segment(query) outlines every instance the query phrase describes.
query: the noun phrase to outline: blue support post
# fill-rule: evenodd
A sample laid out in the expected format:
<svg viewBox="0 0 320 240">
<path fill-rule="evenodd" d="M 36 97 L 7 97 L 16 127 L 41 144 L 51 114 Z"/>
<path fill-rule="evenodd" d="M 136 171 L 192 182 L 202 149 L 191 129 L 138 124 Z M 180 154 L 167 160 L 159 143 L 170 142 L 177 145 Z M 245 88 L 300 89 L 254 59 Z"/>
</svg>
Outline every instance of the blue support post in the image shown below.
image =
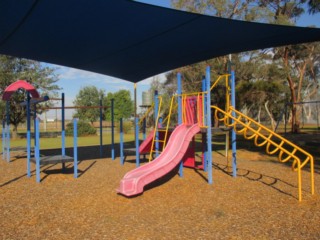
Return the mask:
<svg viewBox="0 0 320 240">
<path fill-rule="evenodd" d="M 61 155 L 64 156 L 65 156 L 65 97 L 64 93 L 62 93 L 61 100 L 62 107 L 61 110 L 61 116 L 62 128 L 61 137 L 62 143 L 62 147 L 61 151 L 62 149 Z"/>
<path fill-rule="evenodd" d="M 157 129 L 158 129 L 158 126 L 155 125 L 159 123 L 155 122 L 157 121 L 158 114 L 159 114 L 158 110 L 159 106 L 158 91 L 156 90 L 154 93 L 154 115 L 155 129 L 156 133 L 155 134 L 156 141 L 155 142 L 155 148 L 156 158 L 159 154 L 159 133 Z"/>
<path fill-rule="evenodd" d="M 202 143 L 204 148 L 203 151 L 203 163 L 204 171 L 207 172 L 208 158 L 207 147 L 206 134 L 208 133 L 202 133 Z M 203 99 L 204 109 L 204 113 L 203 113 L 205 117 L 205 125 L 208 126 L 207 121 L 207 117 L 206 119 L 207 113 L 207 99 L 205 95 L 204 96 L 204 101 Z M 206 79 L 205 76 L 203 80 L 202 78 L 202 92 L 205 92 L 206 90 Z"/>
<path fill-rule="evenodd" d="M 114 99 L 111 99 L 111 157 L 113 161 L 115 158 L 114 140 Z"/>
<path fill-rule="evenodd" d="M 36 126 L 35 128 L 36 124 L 37 113 L 36 110 L 37 112 L 36 104 L 34 104 L 33 107 L 33 119 L 34 133 L 34 146 L 36 143 L 36 138 L 35 140 L 36 130 Z"/>
<path fill-rule="evenodd" d="M 31 156 L 31 122 L 30 105 L 30 95 L 31 94 L 27 93 L 27 102 L 26 106 L 27 116 L 27 176 L 30 177 L 31 177 L 31 168 L 30 164 Z"/>
<path fill-rule="evenodd" d="M 144 118 L 143 121 L 143 140 L 147 139 L 146 138 L 146 118 Z"/>
<path fill-rule="evenodd" d="M 65 154 L 66 156 L 65 151 L 65 97 L 64 93 L 62 93 L 61 100 L 61 106 L 62 104 L 61 111 L 61 121 L 62 125 L 61 138 L 61 143 L 62 145 L 61 150 L 61 154 L 64 158 Z M 65 168 L 65 163 L 62 163 L 62 169 L 64 172 Z"/>
<path fill-rule="evenodd" d="M 182 124 L 182 95 L 181 97 L 182 91 L 182 86 L 181 77 L 181 73 L 178 73 L 177 76 L 177 86 L 178 102 L 178 123 L 179 125 Z"/>
<path fill-rule="evenodd" d="M 178 125 L 181 125 L 182 123 L 182 95 L 181 97 L 182 91 L 182 86 L 181 77 L 181 73 L 178 73 L 177 76 L 177 85 L 178 103 Z M 181 161 L 179 167 L 179 176 L 182 177 L 183 177 L 183 161 Z"/>
<path fill-rule="evenodd" d="M 5 135 L 6 137 L 5 130 L 5 121 L 3 118 L 2 123 L 2 159 L 5 159 Z"/>
<path fill-rule="evenodd" d="M 78 119 L 75 118 L 73 121 L 74 137 L 74 143 L 73 147 L 74 155 L 74 178 L 77 178 L 78 176 L 78 157 L 77 150 L 78 142 L 77 125 Z"/>
<path fill-rule="evenodd" d="M 10 160 L 10 128 L 8 124 L 5 124 L 5 154 L 4 158 L 8 163 Z"/>
<path fill-rule="evenodd" d="M 233 177 L 236 177 L 237 175 L 237 164 L 236 153 L 237 149 L 236 144 L 236 133 L 234 129 L 232 131 L 232 161 L 233 173 Z M 235 72 L 232 68 L 231 71 L 231 104 L 234 109 L 236 108 L 235 90 Z M 234 117 L 235 117 L 235 113 L 233 110 L 232 115 Z M 232 125 L 234 122 L 234 120 L 232 120 Z"/>
<path fill-rule="evenodd" d="M 6 101 L 6 130 L 7 128 L 6 135 L 6 158 L 7 162 L 10 162 L 10 101 Z"/>
<path fill-rule="evenodd" d="M 211 106 L 210 81 L 210 68 L 211 67 L 207 66 L 206 71 L 206 80 L 207 100 L 206 106 L 207 118 L 207 127 L 208 125 L 207 132 L 207 165 L 208 179 L 208 183 L 211 184 L 213 183 L 212 174 L 212 144 L 211 117 Z"/>
<path fill-rule="evenodd" d="M 122 166 L 124 163 L 124 152 L 123 154 L 124 146 L 123 131 L 123 120 L 124 119 L 120 118 L 120 162 Z"/>
<path fill-rule="evenodd" d="M 136 154 L 136 167 L 139 167 L 140 163 L 139 145 L 139 122 L 138 124 L 139 120 L 137 116 L 135 119 L 135 138 Z"/>
<path fill-rule="evenodd" d="M 39 120 L 37 117 L 35 120 L 35 149 L 36 167 L 36 181 L 39 183 L 41 181 L 40 176 L 40 143 L 39 139 L 40 137 L 39 124 Z"/>
<path fill-rule="evenodd" d="M 100 107 L 99 111 L 100 115 L 99 124 L 100 122 L 100 158 L 102 158 L 103 146 L 102 148 L 103 144 L 103 137 L 102 133 L 103 135 L 102 127 L 103 111 L 103 107 L 102 109 L 103 105 L 102 102 L 103 96 L 101 96 L 99 103 Z"/>
</svg>

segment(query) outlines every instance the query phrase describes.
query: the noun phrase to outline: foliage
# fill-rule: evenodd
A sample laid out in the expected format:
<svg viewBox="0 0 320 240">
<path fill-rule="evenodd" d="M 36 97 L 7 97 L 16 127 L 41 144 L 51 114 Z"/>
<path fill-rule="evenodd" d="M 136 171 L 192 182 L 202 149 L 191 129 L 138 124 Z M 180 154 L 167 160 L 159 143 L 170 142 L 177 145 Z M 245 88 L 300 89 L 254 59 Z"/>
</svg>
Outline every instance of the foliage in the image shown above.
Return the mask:
<svg viewBox="0 0 320 240">
<path fill-rule="evenodd" d="M 77 132 L 78 136 L 83 136 L 96 135 L 96 131 L 97 131 L 90 123 L 80 120 L 77 124 Z M 69 136 L 73 136 L 74 126 L 73 127 L 73 122 L 71 122 L 67 124 L 66 129 L 66 135 Z"/>
<path fill-rule="evenodd" d="M 126 134 L 130 132 L 133 128 L 133 122 L 129 121 L 124 121 L 122 126 L 123 130 L 123 133 Z M 120 133 L 120 126 L 118 129 Z"/>
<path fill-rule="evenodd" d="M 111 120 L 111 99 L 114 99 L 114 121 L 119 121 L 121 117 L 122 118 L 124 119 L 129 118 L 132 116 L 134 108 L 134 103 L 131 98 L 130 91 L 128 90 L 120 90 L 114 93 L 108 93 L 106 97 L 104 99 L 104 105 L 109 107 L 107 111 L 105 113 L 106 120 L 112 121 Z"/>
<path fill-rule="evenodd" d="M 0 94 L 2 95 L 5 88 L 12 83 L 19 79 L 26 80 L 34 86 L 38 91 L 41 96 L 47 95 L 50 97 L 56 96 L 58 90 L 60 90 L 59 86 L 57 85 L 58 77 L 55 73 L 55 68 L 50 68 L 43 65 L 36 61 L 0 55 L 0 80 L 1 78 L 0 87 Z M 26 112 L 24 108 L 20 107 L 19 103 L 26 100 L 26 94 L 24 90 L 19 90 L 14 94 L 13 94 L 10 100 L 10 122 L 14 127 L 13 132 L 16 133 L 18 124 L 25 122 L 26 118 Z M 0 103 L 0 112 L 3 117 L 4 115 L 4 103 Z M 42 113 L 39 110 L 38 113 Z"/>
<path fill-rule="evenodd" d="M 98 90 L 95 86 L 87 86 L 82 88 L 76 96 L 74 103 L 75 106 L 91 107 L 100 105 L 100 100 L 102 97 L 104 93 L 102 90 Z M 99 108 L 78 108 L 75 113 L 73 117 L 78 118 L 82 120 L 89 121 L 92 123 L 97 120 L 98 120 L 100 116 L 100 112 Z"/>
</svg>

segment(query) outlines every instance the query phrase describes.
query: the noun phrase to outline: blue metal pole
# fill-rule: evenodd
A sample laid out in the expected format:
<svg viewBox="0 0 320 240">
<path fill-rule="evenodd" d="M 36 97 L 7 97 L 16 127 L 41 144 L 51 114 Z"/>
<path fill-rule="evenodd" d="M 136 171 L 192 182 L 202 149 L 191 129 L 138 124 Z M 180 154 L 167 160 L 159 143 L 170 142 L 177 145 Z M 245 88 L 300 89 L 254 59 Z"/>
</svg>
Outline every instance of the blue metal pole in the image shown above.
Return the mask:
<svg viewBox="0 0 320 240">
<path fill-rule="evenodd" d="M 35 123 L 35 148 L 36 166 L 36 181 L 39 183 L 41 181 L 40 176 L 40 144 L 39 137 L 40 139 L 39 128 L 39 120 L 40 119 L 36 118 Z"/>
<path fill-rule="evenodd" d="M 178 73 L 177 76 L 177 86 L 178 102 L 178 123 L 179 125 L 182 124 L 182 95 L 181 97 L 182 91 L 182 86 L 181 77 L 181 73 Z"/>
<path fill-rule="evenodd" d="M 156 140 L 155 143 L 155 148 L 156 158 L 159 154 L 159 133 L 157 129 L 158 129 L 158 126 L 155 125 L 159 123 L 156 122 L 159 112 L 158 113 L 159 104 L 158 93 L 157 89 L 154 93 L 154 109 L 155 107 L 154 112 L 155 113 L 154 116 L 155 128 L 154 128 L 156 132 L 155 135 Z"/>
<path fill-rule="evenodd" d="M 65 96 L 63 92 L 61 98 L 62 99 L 61 102 L 62 106 L 61 110 L 61 114 L 62 130 L 61 134 L 62 146 L 62 153 L 61 151 L 62 156 L 65 156 Z"/>
<path fill-rule="evenodd" d="M 10 160 L 10 127 L 7 123 L 5 126 L 5 159 L 8 163 Z"/>
<path fill-rule="evenodd" d="M 5 159 L 5 135 L 6 137 L 5 130 L 5 121 L 3 118 L 2 123 L 2 159 Z"/>
<path fill-rule="evenodd" d="M 137 116 L 135 119 L 135 138 L 136 154 L 136 167 L 139 167 L 140 163 L 140 159 L 139 146 L 139 127 L 138 120 L 139 120 Z"/>
<path fill-rule="evenodd" d="M 7 147 L 6 152 L 7 156 L 6 157 L 7 162 L 10 162 L 10 101 L 6 101 L 6 119 L 7 129 L 6 133 L 7 131 L 6 142 L 7 140 L 6 145 L 6 149 Z"/>
<path fill-rule="evenodd" d="M 102 100 L 103 96 L 102 95 L 99 102 L 100 108 L 100 120 L 99 118 L 100 122 L 100 158 L 102 158 L 102 154 L 103 150 L 102 148 L 103 142 L 103 137 L 102 133 L 103 135 L 102 128 L 102 122 L 103 114 L 103 110 L 102 105 L 103 107 Z"/>
<path fill-rule="evenodd" d="M 203 152 L 203 163 L 204 171 L 207 172 L 208 157 L 206 139 L 206 134 L 208 133 L 202 133 L 202 143 L 204 147 Z M 203 113 L 205 117 L 205 123 L 204 123 L 207 127 L 207 120 L 206 115 L 207 117 L 207 99 L 205 95 L 204 96 L 204 101 L 203 99 L 204 109 L 204 113 Z M 203 80 L 202 78 L 202 92 L 205 92 L 206 90 L 206 79 L 205 76 Z"/>
<path fill-rule="evenodd" d="M 208 125 L 207 132 L 207 165 L 208 179 L 208 183 L 211 184 L 213 183 L 212 174 L 212 144 L 211 117 L 211 106 L 210 81 L 211 77 L 210 76 L 210 68 L 211 67 L 207 66 L 206 71 L 206 80 L 207 100 L 206 106 L 207 118 L 207 127 Z"/>
<path fill-rule="evenodd" d="M 35 139 L 36 131 L 36 122 L 37 114 L 36 110 L 37 112 L 36 104 L 34 104 L 33 107 L 33 112 L 34 110 L 33 115 L 33 119 L 34 133 L 34 145 L 36 145 L 36 137 Z"/>
<path fill-rule="evenodd" d="M 181 97 L 182 92 L 182 88 L 181 73 L 178 73 L 177 76 L 177 85 L 178 103 L 178 125 L 181 125 L 182 123 L 182 95 Z M 183 177 L 183 161 L 181 161 L 179 167 L 179 176 L 182 177 Z"/>
<path fill-rule="evenodd" d="M 78 119 L 75 118 L 73 121 L 74 137 L 74 143 L 73 147 L 74 155 L 74 178 L 77 178 L 78 176 L 78 155 L 77 150 L 78 142 L 77 125 Z"/>
<path fill-rule="evenodd" d="M 237 164 L 236 153 L 237 149 L 236 144 L 236 133 L 234 129 L 232 131 L 232 161 L 233 173 L 233 177 L 236 177 L 237 175 Z M 231 104 L 234 109 L 236 108 L 235 88 L 235 72 L 232 68 L 231 71 Z M 235 113 L 233 110 L 232 115 L 234 117 L 235 117 Z M 232 120 L 232 125 L 234 122 L 234 120 Z"/>
<path fill-rule="evenodd" d="M 115 158 L 114 140 L 114 99 L 111 99 L 111 134 L 112 132 L 111 137 L 111 155 L 113 161 Z"/>
<path fill-rule="evenodd" d="M 124 119 L 120 118 L 120 162 L 122 166 L 124 163 L 124 155 L 123 151 L 124 147 L 123 130 L 123 120 Z"/>
<path fill-rule="evenodd" d="M 31 154 L 31 123 L 30 104 L 30 95 L 31 94 L 27 93 L 27 103 L 26 107 L 27 115 L 27 176 L 30 177 L 31 177 L 31 168 L 30 164 Z"/>
<path fill-rule="evenodd" d="M 143 140 L 147 139 L 146 138 L 146 118 L 144 118 L 143 121 Z"/>
</svg>

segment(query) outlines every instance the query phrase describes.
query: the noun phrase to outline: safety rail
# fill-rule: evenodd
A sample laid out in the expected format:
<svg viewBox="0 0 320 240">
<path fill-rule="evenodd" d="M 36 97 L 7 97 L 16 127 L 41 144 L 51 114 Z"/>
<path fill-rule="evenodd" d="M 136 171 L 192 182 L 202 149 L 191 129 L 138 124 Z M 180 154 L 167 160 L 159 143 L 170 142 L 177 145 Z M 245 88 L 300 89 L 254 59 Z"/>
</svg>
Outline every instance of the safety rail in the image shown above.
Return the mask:
<svg viewBox="0 0 320 240">
<path fill-rule="evenodd" d="M 149 163 L 152 159 L 153 153 L 158 152 L 160 151 L 158 149 L 154 150 L 155 143 L 158 142 L 162 142 L 161 140 L 157 139 L 157 134 L 159 126 L 160 112 L 162 104 L 162 97 L 158 96 L 158 100 L 159 100 L 158 104 L 158 108 L 157 111 L 158 112 L 155 123 L 153 137 L 150 150 L 149 157 Z"/>
<path fill-rule="evenodd" d="M 232 75 L 228 74 L 223 74 L 225 75 L 219 75 L 219 76 L 216 80 L 212 85 L 210 89 L 210 93 L 212 90 L 212 89 L 216 87 L 220 81 L 224 79 L 225 83 L 226 93 L 225 110 L 226 108 L 227 110 L 230 105 L 230 91 L 231 89 L 229 83 L 229 77 Z"/>
<path fill-rule="evenodd" d="M 144 120 L 144 119 L 148 117 L 149 113 L 153 110 L 154 106 L 154 103 L 152 103 L 152 104 L 147 110 L 141 118 L 138 124 L 140 125 Z"/>
<path fill-rule="evenodd" d="M 292 159 L 293 161 L 292 165 L 292 169 L 298 173 L 298 198 L 300 202 L 302 199 L 302 186 L 301 169 L 310 161 L 311 188 L 311 194 L 314 194 L 314 161 L 313 156 L 288 140 L 264 126 L 230 106 L 227 111 L 222 110 L 216 106 L 211 106 L 215 111 L 215 116 L 219 121 L 223 121 L 226 126 L 231 127 L 238 133 L 242 133 L 247 140 L 254 139 L 255 146 L 261 147 L 266 145 L 266 152 L 271 155 L 279 152 L 278 160 L 283 163 L 287 162 Z M 304 159 L 302 162 L 299 157 L 300 155 L 304 155 Z M 218 113 L 222 113 L 224 116 L 219 118 Z M 293 149 L 290 151 L 285 148 L 285 147 Z M 268 132 L 266 135 L 260 131 Z M 237 126 L 242 126 L 242 128 L 238 129 Z M 254 124 L 258 129 L 253 128 Z M 275 139 L 276 138 L 280 143 L 276 142 Z M 258 142 L 259 139 L 262 140 L 262 142 Z M 273 147 L 274 149 L 269 148 Z"/>
<path fill-rule="evenodd" d="M 178 103 L 174 101 L 174 95 L 171 99 L 170 103 L 169 114 L 162 120 L 162 124 L 166 124 L 167 122 L 168 120 L 170 124 L 170 119 L 173 112 L 177 110 L 178 106 Z"/>
<path fill-rule="evenodd" d="M 183 123 L 188 124 L 190 120 L 194 123 L 198 123 L 199 127 L 202 128 L 207 128 L 205 118 L 205 102 L 206 92 L 198 92 L 200 93 L 187 94 L 183 94 L 181 95 L 182 99 L 182 119 Z M 186 102 L 191 98 L 195 98 L 194 99 L 196 103 L 196 110 L 193 112 L 194 116 L 189 115 L 193 113 L 189 112 L 191 111 L 190 106 L 187 105 L 191 103 Z M 178 96 L 180 95 L 175 95 Z"/>
<path fill-rule="evenodd" d="M 229 80 L 230 74 L 226 74 L 222 75 L 219 75 L 219 76 L 216 80 L 212 85 L 210 88 L 210 90 L 211 92 L 213 88 L 216 87 L 217 84 L 224 78 L 225 78 L 225 82 L 226 86 L 229 86 Z"/>
</svg>

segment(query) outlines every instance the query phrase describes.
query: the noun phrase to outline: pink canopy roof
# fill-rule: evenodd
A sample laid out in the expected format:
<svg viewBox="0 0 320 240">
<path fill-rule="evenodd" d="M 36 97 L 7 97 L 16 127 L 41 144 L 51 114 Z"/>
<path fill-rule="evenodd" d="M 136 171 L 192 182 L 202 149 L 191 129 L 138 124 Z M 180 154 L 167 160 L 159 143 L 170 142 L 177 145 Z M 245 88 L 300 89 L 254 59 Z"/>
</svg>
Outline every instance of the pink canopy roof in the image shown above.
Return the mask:
<svg viewBox="0 0 320 240">
<path fill-rule="evenodd" d="M 17 81 L 9 85 L 5 90 L 2 97 L 2 100 L 6 101 L 10 100 L 11 95 L 19 89 L 22 88 L 29 92 L 31 94 L 32 98 L 39 98 L 40 96 L 37 90 L 29 83 L 24 80 L 17 80 Z"/>
</svg>

